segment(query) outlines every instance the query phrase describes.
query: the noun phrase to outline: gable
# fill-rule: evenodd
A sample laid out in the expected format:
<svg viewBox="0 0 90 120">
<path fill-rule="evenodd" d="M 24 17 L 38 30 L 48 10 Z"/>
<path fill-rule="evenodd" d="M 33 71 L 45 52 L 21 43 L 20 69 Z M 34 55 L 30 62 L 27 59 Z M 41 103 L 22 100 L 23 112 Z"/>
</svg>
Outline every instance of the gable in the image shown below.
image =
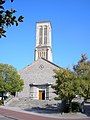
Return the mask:
<svg viewBox="0 0 90 120">
<path fill-rule="evenodd" d="M 56 65 L 46 60 L 41 58 L 42 59 L 39 59 L 31 64 L 31 65 L 28 66 L 19 72 L 21 76 L 22 80 L 23 78 L 25 82 L 26 81 L 30 84 L 34 84 L 32 83 L 39 84 L 44 84 L 48 83 L 52 84 L 56 81 L 55 80 L 53 76 L 54 76 L 54 71 L 52 70 L 60 68 Z"/>
</svg>

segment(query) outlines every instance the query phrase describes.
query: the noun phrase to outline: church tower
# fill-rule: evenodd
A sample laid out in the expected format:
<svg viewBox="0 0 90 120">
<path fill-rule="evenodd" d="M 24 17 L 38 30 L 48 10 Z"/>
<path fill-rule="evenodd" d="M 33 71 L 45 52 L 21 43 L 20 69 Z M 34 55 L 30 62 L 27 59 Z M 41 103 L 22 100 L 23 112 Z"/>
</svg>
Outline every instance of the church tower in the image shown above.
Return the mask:
<svg viewBox="0 0 90 120">
<path fill-rule="evenodd" d="M 35 54 L 34 59 L 36 60 L 40 58 L 43 58 L 47 60 L 52 62 L 52 52 L 51 37 L 51 23 L 49 22 L 43 21 L 45 22 L 37 22 L 36 25 L 36 41 Z"/>
</svg>

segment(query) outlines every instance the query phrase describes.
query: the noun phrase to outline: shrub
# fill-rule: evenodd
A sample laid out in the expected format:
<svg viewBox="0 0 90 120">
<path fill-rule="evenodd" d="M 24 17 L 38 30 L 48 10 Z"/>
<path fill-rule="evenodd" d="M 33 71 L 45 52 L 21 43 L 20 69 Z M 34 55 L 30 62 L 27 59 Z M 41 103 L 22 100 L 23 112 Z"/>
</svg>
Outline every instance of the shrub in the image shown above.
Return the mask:
<svg viewBox="0 0 90 120">
<path fill-rule="evenodd" d="M 2 100 L 0 100 L 0 105 L 3 105 L 4 103 L 4 101 Z"/>
<path fill-rule="evenodd" d="M 71 105 L 71 111 L 74 112 L 79 112 L 80 110 L 80 106 L 78 102 L 72 102 Z"/>
</svg>

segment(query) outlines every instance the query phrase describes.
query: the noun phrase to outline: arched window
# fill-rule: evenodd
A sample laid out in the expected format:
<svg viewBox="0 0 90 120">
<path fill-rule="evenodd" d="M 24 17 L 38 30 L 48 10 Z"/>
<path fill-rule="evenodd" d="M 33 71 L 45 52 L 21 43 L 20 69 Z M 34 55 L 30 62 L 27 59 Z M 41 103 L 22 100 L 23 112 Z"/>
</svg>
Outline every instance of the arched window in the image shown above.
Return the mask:
<svg viewBox="0 0 90 120">
<path fill-rule="evenodd" d="M 46 57 L 45 54 L 45 50 L 44 53 L 44 59 Z"/>
<path fill-rule="evenodd" d="M 41 54 L 42 55 L 40 50 L 40 57 L 38 58 L 41 58 Z"/>
<path fill-rule="evenodd" d="M 39 50 L 38 52 L 38 59 L 39 57 Z"/>
<path fill-rule="evenodd" d="M 39 44 L 42 44 L 43 32 L 43 30 L 42 25 L 39 29 Z"/>
<path fill-rule="evenodd" d="M 44 29 L 44 44 L 47 44 L 47 26 L 45 26 Z"/>
</svg>

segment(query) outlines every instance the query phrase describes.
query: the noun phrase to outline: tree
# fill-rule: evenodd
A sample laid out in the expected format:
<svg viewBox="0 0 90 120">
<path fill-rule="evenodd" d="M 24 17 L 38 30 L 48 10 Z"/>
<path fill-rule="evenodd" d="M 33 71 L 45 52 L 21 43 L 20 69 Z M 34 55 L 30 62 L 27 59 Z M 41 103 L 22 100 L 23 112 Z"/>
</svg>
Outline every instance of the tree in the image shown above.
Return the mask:
<svg viewBox="0 0 90 120">
<path fill-rule="evenodd" d="M 75 77 L 74 73 L 67 69 L 63 69 L 59 68 L 61 69 L 55 70 L 55 76 L 54 76 L 56 79 L 56 84 L 53 86 L 52 87 L 54 88 L 55 92 L 62 101 L 63 102 L 64 100 L 65 104 L 65 107 L 67 103 L 68 105 L 68 111 L 69 109 L 70 108 L 72 99 L 76 96 L 77 92 L 78 91 L 75 91 L 77 87 L 78 83 L 77 85 L 76 79 L 76 75 Z"/>
<path fill-rule="evenodd" d="M 5 32 L 6 34 L 6 29 L 5 31 L 6 27 L 10 27 L 10 26 L 14 25 L 18 26 L 19 22 L 23 22 L 23 18 L 25 18 L 23 16 L 19 16 L 18 18 L 14 15 L 16 11 L 16 10 L 13 9 L 9 10 L 5 10 L 4 5 L 6 1 L 4 0 L 0 0 L 0 39 L 2 36 L 6 37 Z M 13 2 L 13 0 L 10 1 Z"/>
<path fill-rule="evenodd" d="M 80 91 L 79 89 L 80 92 L 79 92 L 81 96 L 82 96 L 86 99 L 90 97 L 90 62 L 87 57 L 86 54 L 82 54 L 81 57 L 81 58 L 76 65 L 73 66 L 74 71 L 77 76 L 80 83 L 80 88 L 79 86 Z"/>
<path fill-rule="evenodd" d="M 15 93 L 21 91 L 23 89 L 23 85 L 24 85 L 23 81 L 20 77 L 20 76 L 16 70 L 15 68 L 10 65 L 6 64 L 0 64 L 0 92 L 2 95 L 2 101 L 3 99 L 3 94 L 6 92 Z"/>
<path fill-rule="evenodd" d="M 86 99 L 90 97 L 90 61 L 88 61 L 86 55 L 84 54 L 85 55 L 81 55 L 81 58 L 76 65 L 73 66 L 73 70 L 75 71 L 71 71 L 67 69 L 61 69 L 61 68 L 57 70 L 55 70 L 55 76 L 54 76 L 56 79 L 56 84 L 53 86 L 52 87 L 54 88 L 55 92 L 61 100 L 66 102 L 67 104 L 68 102 L 68 108 L 71 108 L 71 103 L 72 99 L 76 97 L 76 95 L 81 96 L 79 97 L 84 97 L 84 99 Z"/>
</svg>

